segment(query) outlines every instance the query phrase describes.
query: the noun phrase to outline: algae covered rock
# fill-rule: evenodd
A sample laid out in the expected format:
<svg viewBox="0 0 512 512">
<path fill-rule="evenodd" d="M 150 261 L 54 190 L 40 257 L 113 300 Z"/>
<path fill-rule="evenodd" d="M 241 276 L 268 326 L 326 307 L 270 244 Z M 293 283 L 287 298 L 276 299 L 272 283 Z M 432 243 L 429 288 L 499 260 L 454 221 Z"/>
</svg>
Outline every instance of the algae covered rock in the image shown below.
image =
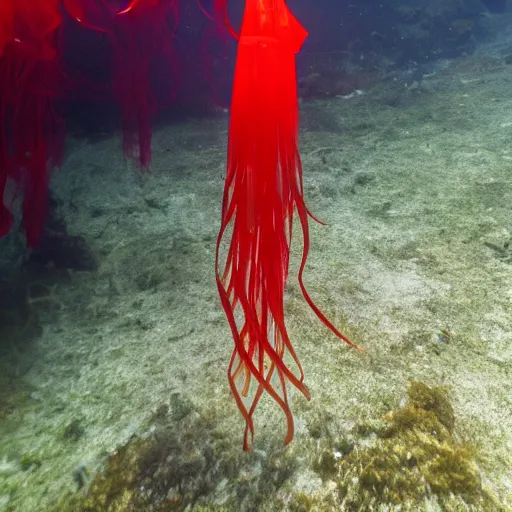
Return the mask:
<svg viewBox="0 0 512 512">
<path fill-rule="evenodd" d="M 478 510 L 504 510 L 482 485 L 479 469 L 475 460 L 475 449 L 471 445 L 458 441 L 454 435 L 455 416 L 446 387 L 430 387 L 421 382 L 412 381 L 408 389 L 408 399 L 404 406 L 384 415 L 382 427 L 378 428 L 345 457 L 339 459 L 337 476 L 333 478 L 338 498 L 344 510 L 353 511 L 380 510 L 380 506 L 399 506 L 403 510 L 420 510 L 420 504 L 433 499 L 442 505 L 455 502 L 474 507 Z"/>
</svg>

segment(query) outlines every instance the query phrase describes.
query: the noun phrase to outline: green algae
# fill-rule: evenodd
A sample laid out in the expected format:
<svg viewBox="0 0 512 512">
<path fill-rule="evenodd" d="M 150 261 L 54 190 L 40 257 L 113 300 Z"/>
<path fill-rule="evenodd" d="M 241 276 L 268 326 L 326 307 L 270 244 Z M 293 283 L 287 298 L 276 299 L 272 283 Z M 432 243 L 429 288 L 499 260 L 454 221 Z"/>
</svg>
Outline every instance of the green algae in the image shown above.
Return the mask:
<svg viewBox="0 0 512 512">
<path fill-rule="evenodd" d="M 295 449 L 274 450 L 261 457 L 261 471 L 254 473 L 249 470 L 247 454 L 234 453 L 230 448 L 231 437 L 216 429 L 215 418 L 203 417 L 183 420 L 172 431 L 164 427 L 166 410 L 159 411 L 158 417 L 161 427 L 146 438 L 133 437 L 127 444 L 112 454 L 101 471 L 74 494 L 64 497 L 58 505 L 59 512 L 127 512 L 141 510 L 152 512 L 178 511 L 190 509 L 206 511 L 234 511 L 240 502 L 252 510 L 306 512 L 340 510 L 365 512 L 398 507 L 402 510 L 422 510 L 425 503 L 434 501 L 444 510 L 457 510 L 458 505 L 477 510 L 504 510 L 482 484 L 476 460 L 476 450 L 472 445 L 458 441 L 454 434 L 455 416 L 446 387 L 430 387 L 421 382 L 412 381 L 408 389 L 408 400 L 403 406 L 389 412 L 370 429 L 355 429 L 359 439 L 335 441 L 331 439 L 310 440 L 320 446 L 310 459 L 311 467 L 325 482 L 317 494 L 293 491 L 292 481 L 298 469 Z M 216 504 L 220 488 L 224 488 L 224 502 Z M 251 455 L 253 463 L 260 455 L 255 453 Z"/>
<path fill-rule="evenodd" d="M 259 510 L 268 504 L 281 488 L 286 495 L 286 489 L 296 471 L 296 461 L 282 445 L 266 452 L 258 451 L 246 455 L 241 449 L 233 450 L 232 436 L 219 428 L 219 419 L 216 413 L 200 415 L 195 411 L 175 423 L 165 407 L 159 407 L 154 416 L 155 422 L 144 437 L 134 436 L 124 445 L 107 457 L 102 467 L 96 472 L 83 467 L 75 472 L 77 488 L 63 496 L 53 512 L 167 512 L 187 510 L 240 511 L 239 504 L 243 502 L 246 509 Z M 283 506 L 276 506 L 272 510 L 281 511 Z"/>
<path fill-rule="evenodd" d="M 140 482 L 141 463 L 150 446 L 149 441 L 133 437 L 128 443 L 110 456 L 103 471 L 97 475 L 87 487 L 87 492 L 63 497 L 55 510 L 89 512 L 116 512 L 136 510 L 136 506 L 141 505 Z"/>
<path fill-rule="evenodd" d="M 490 493 L 483 488 L 475 458 L 475 449 L 471 445 L 459 442 L 454 436 L 455 417 L 453 408 L 449 400 L 448 391 L 446 387 L 430 387 L 421 382 L 412 381 L 408 389 L 408 401 L 404 406 L 390 412 L 384 416 L 382 425 L 374 429 L 371 443 L 363 443 L 338 461 L 338 473 L 333 479 L 336 483 L 339 501 L 345 510 L 376 510 L 382 504 L 401 506 L 409 509 L 429 499 L 435 499 L 441 504 L 449 502 L 454 497 L 479 510 L 503 510 Z M 313 467 L 320 474 L 332 473 L 332 460 L 324 453 L 319 460 L 324 462 L 323 467 Z"/>
</svg>

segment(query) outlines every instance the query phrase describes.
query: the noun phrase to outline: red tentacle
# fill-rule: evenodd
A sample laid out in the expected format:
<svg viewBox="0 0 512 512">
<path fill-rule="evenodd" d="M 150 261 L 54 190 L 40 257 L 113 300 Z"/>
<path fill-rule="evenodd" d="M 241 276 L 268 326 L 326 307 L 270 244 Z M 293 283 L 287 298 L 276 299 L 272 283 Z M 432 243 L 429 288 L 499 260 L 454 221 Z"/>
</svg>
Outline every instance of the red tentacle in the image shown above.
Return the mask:
<svg viewBox="0 0 512 512">
<path fill-rule="evenodd" d="M 309 400 L 309 392 L 304 382 L 304 373 L 287 331 L 284 310 L 284 294 L 288 271 L 294 214 L 298 214 L 304 242 L 301 264 L 298 277 L 301 289 L 307 302 L 323 323 L 334 333 L 349 344 L 355 346 L 329 321 L 312 300 L 303 283 L 303 274 L 309 250 L 308 210 L 304 201 L 301 163 L 298 148 L 298 103 L 296 86 L 295 57 L 306 35 L 305 31 L 293 17 L 282 0 L 247 0 L 238 51 L 230 120 L 227 171 L 223 202 L 221 226 L 217 243 L 216 260 L 218 290 L 232 333 L 235 345 L 228 371 L 229 384 L 245 422 L 244 449 L 249 449 L 254 435 L 253 415 L 263 393 L 268 393 L 284 412 L 287 424 L 286 444 L 293 438 L 293 418 L 288 399 L 288 385 L 294 386 Z M 225 12 L 225 0 L 215 0 L 216 12 Z M 229 243 L 225 259 L 221 261 L 221 248 L 225 242 Z"/>
</svg>

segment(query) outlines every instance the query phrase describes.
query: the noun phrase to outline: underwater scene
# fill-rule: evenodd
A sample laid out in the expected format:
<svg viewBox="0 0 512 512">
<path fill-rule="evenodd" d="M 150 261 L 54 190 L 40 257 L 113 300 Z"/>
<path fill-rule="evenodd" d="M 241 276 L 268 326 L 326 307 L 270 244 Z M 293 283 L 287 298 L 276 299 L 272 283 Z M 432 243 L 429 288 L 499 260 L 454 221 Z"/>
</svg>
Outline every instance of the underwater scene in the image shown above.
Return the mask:
<svg viewBox="0 0 512 512">
<path fill-rule="evenodd" d="M 505 0 L 1 0 L 0 19 L 0 512 L 359 512 L 512 512 L 512 2 Z"/>
</svg>

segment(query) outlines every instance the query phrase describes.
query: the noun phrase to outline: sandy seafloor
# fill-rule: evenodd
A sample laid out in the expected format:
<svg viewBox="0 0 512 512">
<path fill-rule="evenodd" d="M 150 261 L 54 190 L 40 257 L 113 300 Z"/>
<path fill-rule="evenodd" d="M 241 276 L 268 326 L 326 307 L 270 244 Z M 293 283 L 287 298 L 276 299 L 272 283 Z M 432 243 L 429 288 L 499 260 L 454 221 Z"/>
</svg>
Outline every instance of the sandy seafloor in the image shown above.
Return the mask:
<svg viewBox="0 0 512 512">
<path fill-rule="evenodd" d="M 312 466 L 310 452 L 346 437 L 359 449 L 373 439 L 362 438 L 356 425 L 378 421 L 387 412 L 403 405 L 409 380 L 448 386 L 455 413 L 455 439 L 475 446 L 475 460 L 483 485 L 506 510 L 512 510 L 512 248 L 512 233 L 512 66 L 503 62 L 512 45 L 490 44 L 470 57 L 438 63 L 438 71 L 413 89 L 391 79 L 350 99 L 336 98 L 303 103 L 301 141 L 306 197 L 310 209 L 329 225 L 311 227 L 311 254 L 304 278 L 314 299 L 332 320 L 366 350 L 363 354 L 350 349 L 329 333 L 308 309 L 295 280 L 301 240 L 296 236 L 286 303 L 287 323 L 313 398 L 309 403 L 297 393 L 291 394 L 297 429 L 293 444 L 283 449 L 284 419 L 272 402 L 264 399 L 256 415 L 256 437 L 253 453 L 241 453 L 243 424 L 227 385 L 226 370 L 233 343 L 217 295 L 214 274 L 214 249 L 219 222 L 224 173 L 227 118 L 181 122 L 155 131 L 152 171 L 140 176 L 122 158 L 119 140 L 71 141 L 63 169 L 55 175 L 52 186 L 71 234 L 84 237 L 100 264 L 97 273 L 76 273 L 52 289 L 52 307 L 42 314 L 43 334 L 31 347 L 32 364 L 15 386 L 21 390 L 12 411 L 0 424 L 0 511 L 33 512 L 51 511 L 60 495 L 78 488 L 72 474 L 83 464 L 91 479 L 107 456 L 134 435 L 150 432 L 157 411 L 168 405 L 163 422 L 178 437 L 185 435 L 183 452 L 168 461 L 177 466 L 199 459 L 192 476 L 184 472 L 183 478 L 208 481 L 197 502 L 214 510 L 238 500 L 240 510 L 285 509 L 292 493 L 324 496 L 335 491 L 335 478 L 322 480 Z M 217 471 L 211 459 L 235 460 L 236 472 L 227 476 Z M 75 440 L 63 439 L 62 432 L 76 419 L 81 431 Z M 442 510 L 435 495 L 412 510 Z M 27 453 L 41 462 L 23 472 L 19 461 Z M 450 510 L 484 510 L 464 506 L 464 497 L 453 496 Z M 395 506 L 374 508 L 378 510 L 400 510 Z"/>
</svg>

